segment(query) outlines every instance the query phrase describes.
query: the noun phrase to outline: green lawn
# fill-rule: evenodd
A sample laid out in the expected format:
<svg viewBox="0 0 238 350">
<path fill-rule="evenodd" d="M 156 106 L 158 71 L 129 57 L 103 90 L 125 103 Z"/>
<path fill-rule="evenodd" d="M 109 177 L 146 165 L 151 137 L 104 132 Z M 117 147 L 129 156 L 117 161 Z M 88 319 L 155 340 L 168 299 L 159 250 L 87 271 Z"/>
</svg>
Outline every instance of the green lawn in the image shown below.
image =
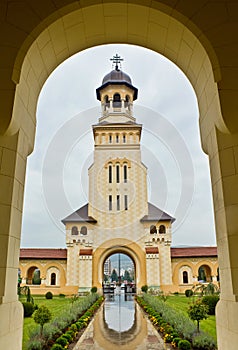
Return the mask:
<svg viewBox="0 0 238 350">
<path fill-rule="evenodd" d="M 59 315 L 62 311 L 64 309 L 68 307 L 70 307 L 70 299 L 68 298 L 64 298 L 56 297 L 56 296 L 52 299 L 51 300 L 47 300 L 44 296 L 34 296 L 34 303 L 38 305 L 39 306 L 43 305 L 47 306 L 50 310 L 54 318 Z M 28 318 L 24 318 L 23 337 L 23 344 L 22 349 L 24 350 L 28 349 L 26 347 L 27 342 L 29 338 L 29 333 L 35 328 L 40 326 L 36 325 L 32 317 L 26 317 Z M 22 297 L 22 301 L 26 300 Z"/>
<path fill-rule="evenodd" d="M 188 304 L 192 302 L 194 298 L 193 297 L 189 298 L 180 295 L 176 296 L 177 295 L 173 296 L 169 296 L 167 300 L 166 299 L 166 303 L 175 309 L 183 312 L 187 315 Z M 211 335 L 215 340 L 216 338 L 216 323 L 215 316 L 209 316 L 207 319 L 200 322 L 200 327 L 202 331 L 206 332 Z"/>
</svg>

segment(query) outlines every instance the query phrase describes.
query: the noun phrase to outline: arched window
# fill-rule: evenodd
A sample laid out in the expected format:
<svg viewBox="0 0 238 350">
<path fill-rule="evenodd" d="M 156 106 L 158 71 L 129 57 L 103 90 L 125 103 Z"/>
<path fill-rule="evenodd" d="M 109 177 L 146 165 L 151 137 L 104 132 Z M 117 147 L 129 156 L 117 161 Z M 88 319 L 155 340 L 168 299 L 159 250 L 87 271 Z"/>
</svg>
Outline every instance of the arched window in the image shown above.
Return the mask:
<svg viewBox="0 0 238 350">
<path fill-rule="evenodd" d="M 188 282 L 188 272 L 187 271 L 183 271 L 183 284 L 187 284 Z"/>
<path fill-rule="evenodd" d="M 51 285 L 56 285 L 56 274 L 55 273 L 51 273 L 50 282 Z"/>
<path fill-rule="evenodd" d="M 74 235 L 78 235 L 78 230 L 77 226 L 73 226 L 71 230 L 71 234 Z"/>
<path fill-rule="evenodd" d="M 150 228 L 150 234 L 158 233 L 157 232 L 157 230 L 155 225 L 151 225 Z"/>
<path fill-rule="evenodd" d="M 127 135 L 123 134 L 123 143 L 126 143 L 126 136 Z"/>
<path fill-rule="evenodd" d="M 112 135 L 110 133 L 109 138 L 109 143 L 112 143 Z"/>
<path fill-rule="evenodd" d="M 127 183 L 127 165 L 125 165 L 124 164 L 123 169 L 124 183 Z"/>
<path fill-rule="evenodd" d="M 87 235 L 87 227 L 86 226 L 82 226 L 80 232 L 81 235 Z"/>
<path fill-rule="evenodd" d="M 116 134 L 116 143 L 119 143 L 119 136 L 120 135 Z"/>
<path fill-rule="evenodd" d="M 166 233 L 166 229 L 164 225 L 160 225 L 159 228 L 159 233 L 163 234 Z"/>
<path fill-rule="evenodd" d="M 127 210 L 128 210 L 128 195 L 124 195 L 124 209 Z"/>
<path fill-rule="evenodd" d="M 116 165 L 116 182 L 119 183 L 120 183 L 120 166 L 118 165 Z"/>
<path fill-rule="evenodd" d="M 109 183 L 112 183 L 112 165 L 109 165 L 108 172 L 109 170 L 108 175 Z"/>
<path fill-rule="evenodd" d="M 115 93 L 113 97 L 113 107 L 118 108 L 122 107 L 121 106 L 121 99 L 120 94 L 116 93 Z"/>
<path fill-rule="evenodd" d="M 109 211 L 113 210 L 112 209 L 112 195 L 109 195 Z"/>
<path fill-rule="evenodd" d="M 120 195 L 117 195 L 117 210 L 120 210 Z"/>
</svg>

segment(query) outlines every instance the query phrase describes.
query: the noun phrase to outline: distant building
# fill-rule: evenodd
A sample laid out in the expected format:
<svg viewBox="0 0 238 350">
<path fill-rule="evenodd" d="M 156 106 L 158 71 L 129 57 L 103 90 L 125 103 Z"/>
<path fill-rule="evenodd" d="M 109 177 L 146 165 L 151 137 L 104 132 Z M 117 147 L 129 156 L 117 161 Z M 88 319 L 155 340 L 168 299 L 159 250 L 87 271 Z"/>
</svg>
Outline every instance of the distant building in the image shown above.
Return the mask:
<svg viewBox="0 0 238 350">
<path fill-rule="evenodd" d="M 104 275 L 110 277 L 112 272 L 111 263 L 111 259 L 110 258 L 106 259 L 106 260 L 104 264 Z"/>
</svg>

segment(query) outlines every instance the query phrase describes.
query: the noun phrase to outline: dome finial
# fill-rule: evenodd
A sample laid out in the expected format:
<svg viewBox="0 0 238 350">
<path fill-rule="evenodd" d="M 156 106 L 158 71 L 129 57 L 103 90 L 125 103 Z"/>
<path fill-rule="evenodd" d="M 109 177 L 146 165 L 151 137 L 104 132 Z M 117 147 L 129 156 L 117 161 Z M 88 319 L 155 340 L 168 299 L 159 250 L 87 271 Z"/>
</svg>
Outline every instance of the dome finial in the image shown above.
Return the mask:
<svg viewBox="0 0 238 350">
<path fill-rule="evenodd" d="M 121 67 L 121 61 L 123 61 L 123 58 L 122 58 L 117 54 L 113 56 L 114 57 L 109 60 L 113 61 L 113 64 L 115 64 L 115 70 L 119 70 L 119 63 L 120 65 L 120 69 Z"/>
</svg>

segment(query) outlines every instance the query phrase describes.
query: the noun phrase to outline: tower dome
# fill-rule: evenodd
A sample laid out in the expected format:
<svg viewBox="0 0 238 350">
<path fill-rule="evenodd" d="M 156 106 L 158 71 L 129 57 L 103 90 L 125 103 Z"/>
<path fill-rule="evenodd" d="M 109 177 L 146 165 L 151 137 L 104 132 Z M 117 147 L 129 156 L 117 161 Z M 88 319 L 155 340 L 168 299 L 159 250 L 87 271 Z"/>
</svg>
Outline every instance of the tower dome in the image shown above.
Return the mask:
<svg viewBox="0 0 238 350">
<path fill-rule="evenodd" d="M 101 95 L 102 91 L 110 85 L 122 85 L 126 86 L 131 90 L 132 94 L 132 99 L 135 100 L 137 99 L 138 89 L 133 86 L 132 83 L 130 76 L 121 70 L 119 67 L 120 62 L 123 60 L 120 56 L 116 55 L 111 59 L 115 65 L 113 70 L 109 72 L 109 73 L 105 75 L 102 81 L 102 85 L 98 88 L 96 90 L 97 98 L 100 102 L 101 100 Z"/>
<path fill-rule="evenodd" d="M 108 82 L 114 82 L 127 83 L 132 84 L 131 78 L 125 73 L 119 69 L 118 68 L 113 70 L 110 73 L 106 74 L 104 78 L 103 79 L 102 84 L 104 84 Z"/>
</svg>

